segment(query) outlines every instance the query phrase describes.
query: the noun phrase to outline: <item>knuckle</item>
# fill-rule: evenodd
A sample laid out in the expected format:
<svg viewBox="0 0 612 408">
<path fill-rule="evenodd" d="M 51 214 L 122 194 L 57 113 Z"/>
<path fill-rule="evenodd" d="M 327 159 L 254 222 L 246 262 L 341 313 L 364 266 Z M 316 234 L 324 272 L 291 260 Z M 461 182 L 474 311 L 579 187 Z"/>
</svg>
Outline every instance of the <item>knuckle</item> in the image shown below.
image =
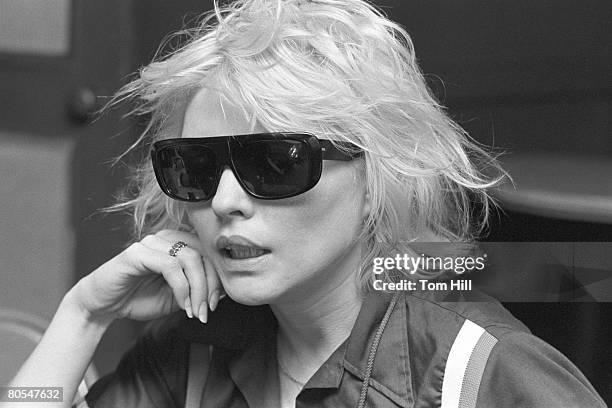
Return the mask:
<svg viewBox="0 0 612 408">
<path fill-rule="evenodd" d="M 193 262 L 198 261 L 200 260 L 200 256 L 198 252 L 191 248 L 187 246 L 188 247 L 183 247 L 180 252 L 180 255 L 184 257 L 186 261 Z"/>
<path fill-rule="evenodd" d="M 147 244 L 150 243 L 156 239 L 155 235 L 154 235 L 148 234 L 150 235 L 147 235 L 139 242 Z"/>
<path fill-rule="evenodd" d="M 180 265 L 178 261 L 175 257 L 168 256 L 164 258 L 164 268 L 170 271 L 175 272 L 181 269 Z"/>
<path fill-rule="evenodd" d="M 141 250 L 142 246 L 143 245 L 139 242 L 134 242 L 128 246 L 124 251 L 125 254 L 129 255 L 133 255 L 137 253 Z"/>
<path fill-rule="evenodd" d="M 154 235 L 160 238 L 167 239 L 169 238 L 172 232 L 172 231 L 167 229 L 163 229 L 161 230 L 156 232 Z"/>
<path fill-rule="evenodd" d="M 119 254 L 118 258 L 124 262 L 130 264 L 134 264 L 138 258 L 142 251 L 143 245 L 139 242 L 134 242 L 131 244 Z"/>
</svg>

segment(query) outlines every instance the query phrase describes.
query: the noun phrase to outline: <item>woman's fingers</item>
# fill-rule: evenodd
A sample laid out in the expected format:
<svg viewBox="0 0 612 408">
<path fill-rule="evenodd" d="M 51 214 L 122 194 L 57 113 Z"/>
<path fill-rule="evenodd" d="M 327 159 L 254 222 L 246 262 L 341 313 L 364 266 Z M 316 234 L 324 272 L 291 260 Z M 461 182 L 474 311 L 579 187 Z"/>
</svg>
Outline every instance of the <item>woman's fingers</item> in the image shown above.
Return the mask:
<svg viewBox="0 0 612 408">
<path fill-rule="evenodd" d="M 212 270 L 212 266 L 202 258 L 200 253 L 196 249 L 200 244 L 199 239 L 195 236 L 191 234 L 177 231 L 164 230 L 152 235 L 145 237 L 141 242 L 153 249 L 166 253 L 170 256 L 169 251 L 173 244 L 180 240 L 184 242 L 188 245 L 175 252 L 175 257 L 181 265 L 189 283 L 190 289 L 189 295 L 185 301 L 186 306 L 185 309 L 189 317 L 197 316 L 202 322 L 206 323 L 208 316 L 208 303 L 212 289 L 218 287 L 218 279 Z M 215 286 L 210 286 L 208 282 L 212 282 Z"/>
<path fill-rule="evenodd" d="M 202 288 L 202 293 L 201 303 L 196 303 L 192 296 L 194 314 L 199 315 L 200 319 L 206 322 L 209 308 L 214 311 L 220 299 L 226 296 L 218 275 L 214 266 L 206 257 L 201 257 L 204 266 L 205 280 L 202 286 L 198 285 L 197 288 Z M 204 251 L 201 248 L 201 243 L 197 235 L 185 232 L 170 230 L 162 230 L 154 234 L 169 242 L 170 245 L 178 240 L 181 240 L 188 244 L 189 247 L 196 250 L 202 256 Z M 180 257 L 180 251 L 178 256 Z"/>
<path fill-rule="evenodd" d="M 203 259 L 205 264 L 206 276 L 208 291 L 208 299 L 211 312 L 214 311 L 219 301 L 222 289 L 220 281 L 218 275 L 215 270 L 213 265 L 209 260 Z"/>
<path fill-rule="evenodd" d="M 183 270 L 190 284 L 190 296 L 191 300 L 190 304 L 193 315 L 199 318 L 203 323 L 207 323 L 207 288 L 206 275 L 201 257 L 199 253 L 189 247 L 184 247 L 176 256 L 183 267 Z"/>
<path fill-rule="evenodd" d="M 181 308 L 185 309 L 185 301 L 189 296 L 189 283 L 181 265 L 178 259 L 151 248 L 141 241 L 131 245 L 122 253 L 126 258 L 126 262 L 132 266 L 130 272 L 137 272 L 137 275 L 146 275 L 148 271 L 162 275 L 172 290 L 177 303 Z"/>
</svg>

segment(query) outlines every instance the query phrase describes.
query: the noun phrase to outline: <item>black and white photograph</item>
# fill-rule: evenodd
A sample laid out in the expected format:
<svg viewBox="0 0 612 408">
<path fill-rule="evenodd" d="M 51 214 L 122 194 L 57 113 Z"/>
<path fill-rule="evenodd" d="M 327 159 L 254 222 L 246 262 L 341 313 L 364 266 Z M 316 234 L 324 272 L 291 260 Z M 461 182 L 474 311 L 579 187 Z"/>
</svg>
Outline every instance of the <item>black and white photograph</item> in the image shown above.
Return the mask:
<svg viewBox="0 0 612 408">
<path fill-rule="evenodd" d="M 0 408 L 605 408 L 612 401 L 612 2 L 603 0 L 0 0 Z"/>
</svg>

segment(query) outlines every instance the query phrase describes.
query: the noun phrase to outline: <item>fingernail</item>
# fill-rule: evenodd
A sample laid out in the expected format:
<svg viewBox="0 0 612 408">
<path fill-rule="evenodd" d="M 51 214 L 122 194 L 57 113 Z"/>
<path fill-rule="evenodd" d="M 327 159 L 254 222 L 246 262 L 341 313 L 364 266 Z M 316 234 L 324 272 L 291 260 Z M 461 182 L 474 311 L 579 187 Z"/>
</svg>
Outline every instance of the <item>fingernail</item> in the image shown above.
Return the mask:
<svg viewBox="0 0 612 408">
<path fill-rule="evenodd" d="M 205 301 L 200 305 L 198 313 L 200 321 L 203 323 L 207 323 L 208 311 L 207 302 Z"/>
<path fill-rule="evenodd" d="M 215 310 L 218 304 L 219 298 L 219 292 L 218 290 L 214 290 L 212 294 L 210 295 L 209 302 L 210 310 L 213 311 Z"/>
<path fill-rule="evenodd" d="M 185 300 L 185 309 L 186 313 L 189 318 L 193 318 L 193 315 L 191 302 L 189 297 L 188 296 Z"/>
</svg>

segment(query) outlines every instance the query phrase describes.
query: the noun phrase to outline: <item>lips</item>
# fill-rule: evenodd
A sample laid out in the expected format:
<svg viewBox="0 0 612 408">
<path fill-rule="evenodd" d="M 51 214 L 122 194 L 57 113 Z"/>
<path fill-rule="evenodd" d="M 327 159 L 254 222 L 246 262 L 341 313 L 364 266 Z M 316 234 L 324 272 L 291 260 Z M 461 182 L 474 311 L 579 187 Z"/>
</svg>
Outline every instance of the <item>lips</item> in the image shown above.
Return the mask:
<svg viewBox="0 0 612 408">
<path fill-rule="evenodd" d="M 229 256 L 233 259 L 242 259 L 258 257 L 265 254 L 267 251 L 250 247 L 238 246 L 231 246 L 225 249 L 228 253 Z"/>
<path fill-rule="evenodd" d="M 235 235 L 230 237 L 222 236 L 217 239 L 216 246 L 224 256 L 233 259 L 245 259 L 256 258 L 271 252 L 269 249 L 261 247 L 244 237 Z"/>
</svg>

